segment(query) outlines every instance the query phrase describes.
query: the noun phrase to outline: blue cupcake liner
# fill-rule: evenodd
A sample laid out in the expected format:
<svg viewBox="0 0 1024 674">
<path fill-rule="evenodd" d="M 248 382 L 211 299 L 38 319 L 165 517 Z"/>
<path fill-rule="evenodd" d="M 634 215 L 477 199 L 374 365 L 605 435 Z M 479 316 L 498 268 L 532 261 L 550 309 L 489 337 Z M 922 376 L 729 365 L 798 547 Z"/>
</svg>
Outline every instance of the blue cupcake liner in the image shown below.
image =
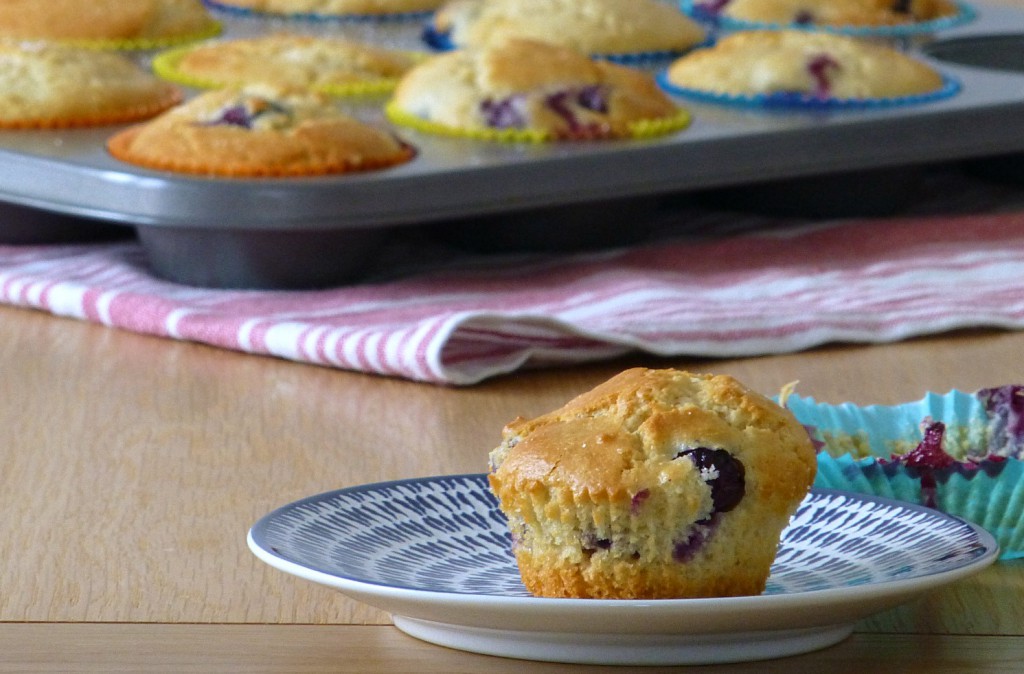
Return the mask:
<svg viewBox="0 0 1024 674">
<path fill-rule="evenodd" d="M 712 46 L 713 38 L 709 33 L 705 40 L 686 49 L 676 50 L 665 50 L 629 53 L 597 53 L 589 55 L 593 58 L 630 66 L 640 66 L 666 62 L 682 56 L 694 49 Z M 444 52 L 456 50 L 458 46 L 452 41 L 449 33 L 445 31 L 439 31 L 432 25 L 428 23 L 424 28 L 421 34 L 421 41 L 431 49 L 437 52 Z"/>
<path fill-rule="evenodd" d="M 707 11 L 703 9 L 693 0 L 680 0 L 680 9 L 689 16 L 718 30 L 725 31 L 752 30 L 760 29 L 771 30 L 787 29 L 834 33 L 849 36 L 862 37 L 891 38 L 896 39 L 931 34 L 948 30 L 973 22 L 977 17 L 977 13 L 972 6 L 964 2 L 957 2 L 958 13 L 952 16 L 925 21 L 892 26 L 829 26 L 799 23 L 760 22 L 741 20 Z"/>
<path fill-rule="evenodd" d="M 949 98 L 959 93 L 962 87 L 959 81 L 947 75 L 943 75 L 943 85 L 935 91 L 904 96 L 879 98 L 823 98 L 801 92 L 780 92 L 750 95 L 721 93 L 700 89 L 679 86 L 669 81 L 667 68 L 655 74 L 659 86 L 667 93 L 697 102 L 753 109 L 769 109 L 793 111 L 810 111 L 874 110 L 925 104 Z"/>
<path fill-rule="evenodd" d="M 1024 558 L 1024 396 L 1015 408 L 1002 402 L 986 406 L 987 392 L 967 393 L 955 390 L 943 395 L 930 393 L 918 401 L 892 406 L 858 406 L 848 403 L 833 406 L 795 395 L 787 397 L 786 405 L 820 446 L 815 487 L 852 491 L 926 505 L 973 522 L 991 532 L 1000 543 L 1002 559 Z M 945 426 L 944 449 L 959 461 L 942 468 L 914 467 L 891 457 L 914 449 L 922 438 L 922 424 L 941 421 Z M 1005 396 L 1024 395 L 1024 387 L 1005 387 L 989 390 Z"/>
<path fill-rule="evenodd" d="M 304 22 L 355 23 L 397 23 L 415 21 L 420 21 L 433 15 L 432 11 L 386 14 L 333 14 L 311 13 L 283 13 L 263 12 L 247 8 L 224 4 L 215 0 L 202 0 L 203 4 L 208 8 L 215 11 L 246 18 L 267 18 L 291 20 Z"/>
</svg>

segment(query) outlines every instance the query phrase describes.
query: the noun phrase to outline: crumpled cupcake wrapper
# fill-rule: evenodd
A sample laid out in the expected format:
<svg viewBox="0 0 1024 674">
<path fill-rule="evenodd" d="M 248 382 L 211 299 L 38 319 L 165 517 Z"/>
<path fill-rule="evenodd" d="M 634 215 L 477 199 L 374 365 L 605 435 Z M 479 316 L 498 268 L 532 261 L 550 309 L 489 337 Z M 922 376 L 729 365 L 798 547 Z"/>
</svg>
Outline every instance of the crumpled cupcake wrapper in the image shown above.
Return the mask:
<svg viewBox="0 0 1024 674">
<path fill-rule="evenodd" d="M 983 404 L 972 394 L 954 390 L 946 394 L 928 393 L 922 400 L 893 406 L 859 406 L 848 403 L 832 405 L 793 395 L 786 400 L 786 405 L 801 423 L 808 427 L 814 438 L 827 444 L 842 444 L 843 439 L 856 438 L 858 449 L 869 450 L 871 455 L 860 457 L 848 453 L 835 457 L 823 450 L 818 455 L 818 471 L 814 486 L 857 492 L 921 504 L 928 500 L 922 489 L 921 470 L 901 464 L 878 461 L 890 456 L 895 449 L 912 450 L 922 438 L 920 424 L 927 418 L 946 424 L 948 435 L 956 442 L 983 448 L 987 417 Z M 1001 545 L 1001 559 L 1024 558 L 1024 461 L 1013 457 L 1000 461 L 985 460 L 976 468 L 961 465 L 932 471 L 935 477 L 934 504 L 939 510 L 975 523 L 989 531 Z"/>
</svg>

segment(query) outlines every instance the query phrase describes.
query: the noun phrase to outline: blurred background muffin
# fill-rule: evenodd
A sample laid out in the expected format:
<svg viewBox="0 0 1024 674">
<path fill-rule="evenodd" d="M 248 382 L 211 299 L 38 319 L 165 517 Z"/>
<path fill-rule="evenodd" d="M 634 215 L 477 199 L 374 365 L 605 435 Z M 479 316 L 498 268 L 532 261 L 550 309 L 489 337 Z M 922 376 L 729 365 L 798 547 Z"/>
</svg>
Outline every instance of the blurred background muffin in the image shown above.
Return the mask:
<svg viewBox="0 0 1024 674">
<path fill-rule="evenodd" d="M 14 43 L 0 41 L 0 128 L 64 128 L 97 126 L 142 120 L 160 113 L 181 100 L 182 92 L 175 86 L 161 80 L 120 54 L 41 42 Z"/>
<path fill-rule="evenodd" d="M 179 48 L 159 54 L 153 61 L 154 71 L 172 81 L 199 88 L 215 88 L 261 82 L 306 88 L 336 95 L 383 92 L 392 89 L 400 76 L 409 70 L 417 60 L 412 54 L 340 37 L 277 33 L 258 37 L 208 42 Z"/>
<path fill-rule="evenodd" d="M 760 104 L 813 102 L 822 103 L 848 101 L 888 101 L 943 92 L 946 82 L 941 73 L 929 64 L 883 44 L 848 36 L 797 30 L 755 30 L 728 34 L 710 47 L 696 50 L 674 61 L 667 69 L 662 80 L 670 90 L 676 93 Z"/>
<path fill-rule="evenodd" d="M 381 16 L 428 12 L 439 6 L 444 0 L 211 0 L 208 4 L 214 7 L 231 8 L 276 15 L 342 16 L 347 15 L 372 15 Z"/>
<path fill-rule="evenodd" d="M 572 49 L 543 42 L 513 38 L 477 49 L 464 49 L 437 55 L 416 66 L 401 79 L 387 108 L 392 121 L 426 131 L 496 140 L 589 140 L 632 137 L 674 131 L 685 125 L 689 118 L 658 87 L 653 78 L 645 72 L 617 64 L 592 59 Z"/>
<path fill-rule="evenodd" d="M 753 24 L 770 24 L 784 26 L 793 24 L 836 27 L 851 26 L 887 26 L 929 21 L 956 16 L 961 8 L 951 0 L 907 0 L 903 1 L 883 0 L 691 0 L 687 7 L 697 15 L 710 18 L 722 17 Z"/>
<path fill-rule="evenodd" d="M 326 96 L 300 90 L 290 90 L 268 85 L 253 85 L 240 89 L 221 89 L 202 94 L 150 121 L 121 131 L 108 141 L 108 149 L 116 159 L 144 167 L 185 173 L 235 177 L 273 177 L 335 174 L 384 168 L 408 161 L 414 154 L 413 149 L 388 131 L 355 119 L 340 112 Z"/>
<path fill-rule="evenodd" d="M 478 48 L 510 38 L 520 38 L 544 41 L 567 46 L 591 55 L 620 56 L 682 52 L 705 40 L 705 30 L 676 8 L 653 0 L 452 0 L 437 11 L 425 36 L 430 45 L 439 48 Z"/>
<path fill-rule="evenodd" d="M 199 0 L 47 0 L 43 2 L 32 0 L 4 0 L 0 5 L 0 38 L 87 42 L 95 46 L 132 47 L 174 43 L 211 36 L 219 30 L 219 26 Z"/>
</svg>

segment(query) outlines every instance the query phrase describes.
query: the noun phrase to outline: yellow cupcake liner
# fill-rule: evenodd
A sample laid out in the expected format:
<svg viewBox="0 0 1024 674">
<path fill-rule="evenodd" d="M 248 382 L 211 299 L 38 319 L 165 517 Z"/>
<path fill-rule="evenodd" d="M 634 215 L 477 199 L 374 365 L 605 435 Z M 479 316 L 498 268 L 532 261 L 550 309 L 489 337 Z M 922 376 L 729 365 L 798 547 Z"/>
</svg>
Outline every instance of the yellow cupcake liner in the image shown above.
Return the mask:
<svg viewBox="0 0 1024 674">
<path fill-rule="evenodd" d="M 481 127 L 455 127 L 423 119 L 400 108 L 395 101 L 391 100 L 385 106 L 385 114 L 392 123 L 421 132 L 437 135 L 503 143 L 548 143 L 568 140 L 550 131 L 538 129 L 493 129 Z M 688 128 L 693 118 L 687 109 L 679 108 L 676 114 L 661 118 L 638 120 L 628 124 L 628 138 L 637 139 L 647 139 L 666 135 Z M 622 138 L 620 135 L 608 139 Z"/>
<path fill-rule="evenodd" d="M 245 79 L 233 80 L 220 80 L 196 76 L 183 72 L 180 68 L 180 63 L 195 47 L 191 44 L 164 50 L 152 59 L 151 66 L 154 73 L 165 80 L 196 89 L 216 89 L 244 85 L 254 83 Z M 330 96 L 339 98 L 371 96 L 389 94 L 395 89 L 400 78 L 396 77 L 383 77 L 351 83 L 311 86 L 311 90 Z M 418 61 L 424 59 L 426 55 L 415 52 L 400 52 Z"/>
<path fill-rule="evenodd" d="M 187 34 L 165 37 L 102 39 L 70 39 L 52 40 L 57 43 L 70 46 L 103 51 L 143 51 L 169 48 L 208 39 L 220 35 L 223 31 L 223 23 L 211 19 L 202 30 Z"/>
</svg>

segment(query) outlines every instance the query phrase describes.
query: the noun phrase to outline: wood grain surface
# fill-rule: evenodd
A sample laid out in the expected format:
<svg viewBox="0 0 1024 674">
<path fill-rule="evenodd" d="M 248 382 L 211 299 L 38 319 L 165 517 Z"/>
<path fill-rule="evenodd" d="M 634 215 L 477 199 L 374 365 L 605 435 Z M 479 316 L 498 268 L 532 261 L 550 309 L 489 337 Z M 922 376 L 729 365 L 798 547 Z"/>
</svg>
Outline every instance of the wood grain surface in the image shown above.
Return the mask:
<svg viewBox="0 0 1024 674">
<path fill-rule="evenodd" d="M 800 393 L 828 402 L 893 403 L 919 398 L 927 390 L 966 389 L 1024 380 L 1024 334 L 997 332 L 960 333 L 881 346 L 835 346 L 793 355 L 720 361 L 638 358 L 597 365 L 523 373 L 462 390 L 326 369 L 123 332 L 30 311 L 5 308 L 0 309 L 0 453 L 0 512 L 4 512 L 0 622 L 68 622 L 386 624 L 389 616 L 335 592 L 283 574 L 258 561 L 244 545 L 248 526 L 271 509 L 308 495 L 355 484 L 418 476 L 482 471 L 503 424 L 518 415 L 535 416 L 632 364 L 730 373 L 767 394 L 796 379 Z M 1019 566 L 1000 564 L 982 575 L 929 596 L 927 600 L 866 620 L 863 631 L 953 634 L 1024 634 L 1024 602 L 997 601 L 1009 589 L 1024 598 L 1024 577 Z M 981 597 L 987 598 L 985 611 L 963 610 Z"/>
<path fill-rule="evenodd" d="M 421 642 L 388 627 L 372 626 L 337 628 L 329 626 L 191 625 L 10 625 L 0 632 L 0 645 L 11 647 L 0 660 L 0 674 L 22 674 L 26 672 L 75 672 L 79 674 L 113 674 L 207 672 L 223 674 L 303 674 L 388 672 L 394 674 L 557 674 L 592 672 L 612 674 L 677 672 L 727 674 L 959 674 L 982 671 L 993 674 L 1019 674 L 1024 640 L 1018 637 L 957 637 L 926 635 L 855 635 L 834 647 L 808 654 L 763 662 L 687 667 L 595 667 L 519 661 L 449 650 Z"/>
<path fill-rule="evenodd" d="M 366 482 L 451 473 L 481 472 L 504 424 L 515 417 L 540 414 L 630 365 L 664 366 L 731 374 L 768 395 L 797 379 L 799 393 L 832 403 L 891 404 L 920 398 L 924 393 L 1024 382 L 1024 332 L 964 331 L 881 346 L 834 345 L 792 355 L 720 360 L 638 356 L 594 365 L 520 373 L 461 390 L 327 369 L 135 334 L 27 310 L 0 308 L 0 673 L 29 672 L 498 672 L 626 671 L 514 661 L 447 650 L 412 639 L 392 628 L 387 615 L 335 592 L 283 574 L 258 561 L 245 546 L 246 531 L 256 519 L 279 505 L 319 492 Z M 959 674 L 963 672 L 1020 672 L 1024 654 L 1024 562 L 1000 562 L 980 574 L 861 622 L 855 635 L 834 648 L 782 660 L 712 668 L 715 673 L 832 672 Z M 1004 4 L 1024 6 L 1024 0 L 999 0 Z"/>
</svg>

